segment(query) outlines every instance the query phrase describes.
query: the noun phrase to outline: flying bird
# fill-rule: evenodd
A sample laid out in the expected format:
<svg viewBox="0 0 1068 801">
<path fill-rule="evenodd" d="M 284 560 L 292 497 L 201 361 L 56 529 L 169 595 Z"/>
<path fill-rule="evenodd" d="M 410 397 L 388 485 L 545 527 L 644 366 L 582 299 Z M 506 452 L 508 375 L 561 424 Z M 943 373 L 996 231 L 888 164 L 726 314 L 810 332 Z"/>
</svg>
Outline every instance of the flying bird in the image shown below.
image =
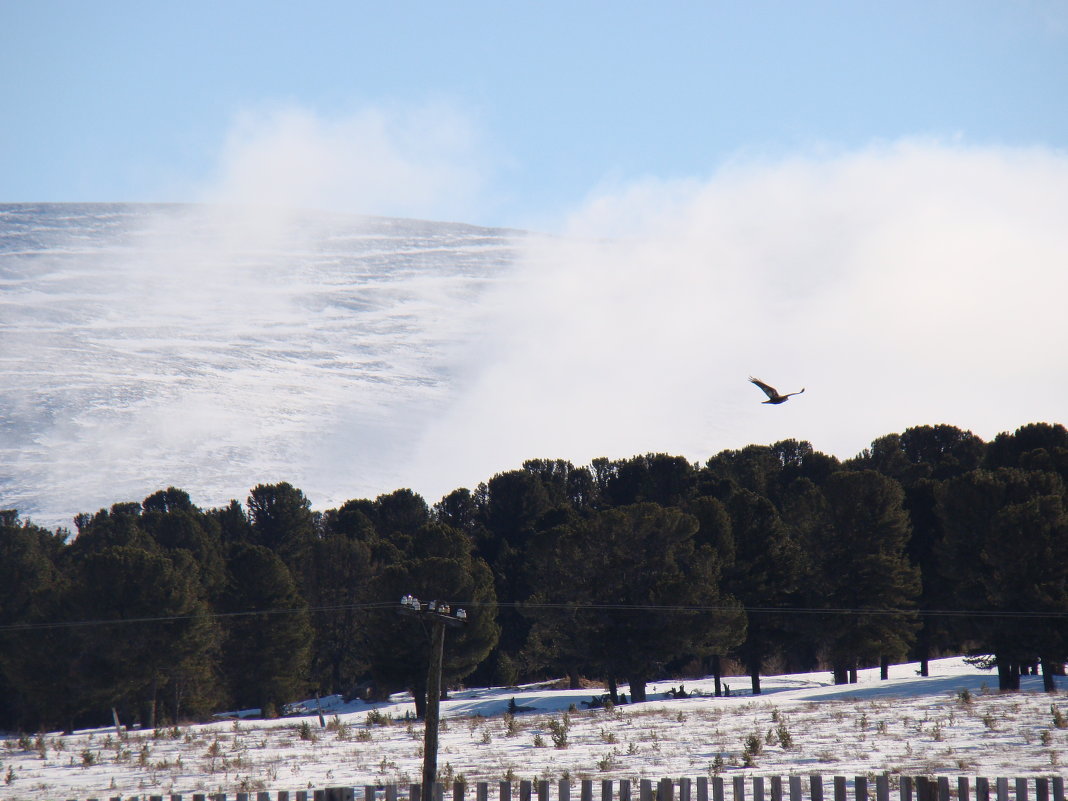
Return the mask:
<svg viewBox="0 0 1068 801">
<path fill-rule="evenodd" d="M 762 403 L 771 404 L 780 404 L 786 401 L 790 396 L 802 394 L 805 390 L 803 387 L 800 391 L 785 394 L 781 394 L 773 387 L 751 376 L 748 380 L 764 391 L 769 398 Z"/>
</svg>

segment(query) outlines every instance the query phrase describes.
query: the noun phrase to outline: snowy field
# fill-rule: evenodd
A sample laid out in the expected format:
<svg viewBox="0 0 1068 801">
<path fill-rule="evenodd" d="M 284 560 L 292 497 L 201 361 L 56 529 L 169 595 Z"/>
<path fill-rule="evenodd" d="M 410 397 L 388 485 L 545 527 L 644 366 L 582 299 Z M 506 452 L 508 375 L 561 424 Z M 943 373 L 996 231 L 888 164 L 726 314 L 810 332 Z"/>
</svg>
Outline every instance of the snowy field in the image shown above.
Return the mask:
<svg viewBox="0 0 1068 801">
<path fill-rule="evenodd" d="M 456 691 L 443 704 L 438 766 L 441 781 L 626 779 L 807 774 L 839 775 L 1060 776 L 1068 775 L 1068 728 L 1057 727 L 1054 712 L 1068 718 L 1068 681 L 1060 678 L 1056 694 L 1042 693 L 1040 677 L 1023 677 L 1020 693 L 998 694 L 996 676 L 953 658 L 931 662 L 930 677 L 919 678 L 916 664 L 894 666 L 887 681 L 880 681 L 877 670 L 861 671 L 857 685 L 833 686 L 828 672 L 764 678 L 762 696 L 749 696 L 747 677 L 726 678 L 732 696 L 715 699 L 711 679 L 684 683 L 688 698 L 673 698 L 668 693 L 680 685 L 670 681 L 650 683 L 648 703 L 589 709 L 584 704 L 602 689 L 561 690 L 549 685 Z M 267 721 L 245 719 L 156 730 L 131 730 L 119 737 L 113 729 L 33 736 L 6 735 L 0 757 L 0 799 L 87 798 L 178 793 L 299 790 L 336 786 L 419 782 L 424 734 L 410 697 L 400 694 L 384 704 L 344 703 L 337 697 L 323 699 L 325 729 L 316 713 Z M 526 711 L 506 716 L 511 698 Z"/>
<path fill-rule="evenodd" d="M 286 480 L 303 489 L 320 509 L 409 485 L 422 424 L 438 415 L 477 333 L 478 300 L 512 265 L 518 232 L 447 223 L 328 215 L 274 216 L 208 207 L 129 204 L 0 204 L 0 508 L 14 508 L 43 526 L 71 526 L 73 516 L 123 501 L 137 501 L 166 486 L 180 486 L 205 508 L 243 499 L 256 483 Z"/>
</svg>

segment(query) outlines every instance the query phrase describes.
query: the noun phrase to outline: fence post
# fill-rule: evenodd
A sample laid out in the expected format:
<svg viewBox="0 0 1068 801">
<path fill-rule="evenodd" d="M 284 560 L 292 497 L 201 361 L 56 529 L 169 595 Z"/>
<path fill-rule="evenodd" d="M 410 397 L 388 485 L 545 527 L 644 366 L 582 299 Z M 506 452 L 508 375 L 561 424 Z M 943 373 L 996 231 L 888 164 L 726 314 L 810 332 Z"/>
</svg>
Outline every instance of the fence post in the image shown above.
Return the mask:
<svg viewBox="0 0 1068 801">
<path fill-rule="evenodd" d="M 532 797 L 532 780 L 521 780 L 519 788 L 519 801 L 531 801 Z"/>
<path fill-rule="evenodd" d="M 277 801 L 289 801 L 289 791 L 279 791 L 277 794 Z M 172 795 L 172 801 L 181 801 L 180 797 L 176 800 Z"/>
<path fill-rule="evenodd" d="M 1056 776 L 1052 778 L 1053 801 L 1065 801 L 1064 786 L 1064 777 L 1060 776 Z"/>
<path fill-rule="evenodd" d="M 1008 779 L 1004 777 L 998 777 L 996 780 L 996 791 L 997 801 L 1009 801 L 1008 784 Z"/>
<path fill-rule="evenodd" d="M 777 775 L 770 778 L 770 789 L 771 801 L 784 801 L 783 796 L 782 777 Z"/>
<path fill-rule="evenodd" d="M 674 801 L 674 788 L 672 780 L 669 778 L 662 778 L 658 784 L 657 795 L 657 801 Z"/>
<path fill-rule="evenodd" d="M 889 777 L 886 773 L 876 776 L 876 801 L 890 801 L 889 786 Z M 963 799 L 960 801 L 967 801 L 967 799 Z"/>
<path fill-rule="evenodd" d="M 713 780 L 713 801 L 725 801 L 725 782 L 723 777 L 716 776 Z"/>
<path fill-rule="evenodd" d="M 949 780 L 947 776 L 939 776 L 937 780 L 937 797 L 938 801 L 950 801 Z"/>
<path fill-rule="evenodd" d="M 1045 777 L 1036 777 L 1035 783 L 1036 795 L 1036 801 L 1049 801 L 1049 780 Z"/>
<path fill-rule="evenodd" d="M 916 796 L 917 801 L 934 801 L 931 789 L 931 784 L 927 776 L 919 776 L 915 778 Z"/>
<path fill-rule="evenodd" d="M 737 776 L 733 778 L 733 801 L 745 801 L 745 780 L 743 776 Z"/>
<path fill-rule="evenodd" d="M 691 787 L 692 783 L 691 779 L 687 778 L 680 778 L 679 783 L 679 801 L 692 801 Z"/>
<path fill-rule="evenodd" d="M 548 780 L 538 780 L 536 789 L 538 801 L 549 801 L 549 784 Z"/>
<path fill-rule="evenodd" d="M 296 801 L 308 801 L 308 795 L 307 791 L 297 791 L 296 796 Z"/>
<path fill-rule="evenodd" d="M 453 786 L 453 801 L 465 801 L 466 785 L 462 782 L 458 781 L 454 781 Z"/>
<path fill-rule="evenodd" d="M 601 781 L 601 801 L 613 801 L 613 785 L 612 780 L 606 779 Z"/>
<path fill-rule="evenodd" d="M 846 778 L 843 776 L 836 776 L 833 777 L 833 785 L 834 801 L 848 801 L 846 789 Z"/>
<path fill-rule="evenodd" d="M 581 801 L 593 801 L 593 781 L 589 779 L 583 779 L 580 783 L 580 797 Z"/>
<path fill-rule="evenodd" d="M 696 801 L 710 801 L 709 794 L 709 785 L 707 777 L 698 777 L 696 783 Z"/>
<path fill-rule="evenodd" d="M 376 801 L 376 786 L 372 785 L 364 785 L 364 801 Z"/>
<path fill-rule="evenodd" d="M 511 801 L 512 789 L 511 781 L 499 781 L 499 801 Z"/>
<path fill-rule="evenodd" d="M 1016 778 L 1016 801 L 1028 801 L 1028 780 L 1025 778 Z"/>
<path fill-rule="evenodd" d="M 765 801 L 764 796 L 764 778 L 756 775 L 753 779 L 753 801 Z"/>
<path fill-rule="evenodd" d="M 419 801 L 421 798 L 421 784 L 417 783 L 409 783 L 409 801 Z M 297 801 L 300 801 L 299 797 Z"/>
<path fill-rule="evenodd" d="M 802 777 L 799 775 L 792 775 L 788 777 L 789 793 L 789 797 L 790 801 L 802 801 Z"/>
<path fill-rule="evenodd" d="M 269 792 L 263 791 L 257 792 L 257 801 L 271 801 L 271 796 Z M 174 801 L 173 796 L 171 801 Z"/>
<path fill-rule="evenodd" d="M 957 791 L 958 797 L 958 801 L 970 801 L 970 789 L 968 777 L 963 777 L 958 777 L 958 787 Z"/>
<path fill-rule="evenodd" d="M 570 801 L 570 781 L 566 779 L 562 779 L 558 781 L 558 801 Z"/>
<path fill-rule="evenodd" d="M 866 775 L 864 776 L 855 776 L 854 783 L 856 801 L 868 801 L 868 780 Z"/>
<path fill-rule="evenodd" d="M 976 777 L 976 801 L 990 801 L 990 796 L 989 779 L 986 777 Z"/>
<path fill-rule="evenodd" d="M 631 801 L 631 783 L 629 779 L 622 779 L 619 783 L 619 801 Z"/>
<path fill-rule="evenodd" d="M 654 801 L 654 799 L 651 780 L 647 779 L 641 779 L 639 782 L 639 801 Z"/>
<path fill-rule="evenodd" d="M 385 786 L 385 801 L 398 801 L 398 786 L 394 783 L 390 783 Z M 283 799 L 279 798 L 278 801 L 284 801 Z"/>
<path fill-rule="evenodd" d="M 811 801 L 823 801 L 823 780 L 821 775 L 817 774 L 812 774 L 810 777 L 810 797 Z"/>
<path fill-rule="evenodd" d="M 900 777 L 899 796 L 900 801 L 912 801 L 913 793 L 913 782 L 912 777 L 906 776 Z"/>
<path fill-rule="evenodd" d="M 476 801 L 488 801 L 488 783 L 484 781 L 476 782 Z M 387 801 L 391 800 L 387 798 Z"/>
</svg>

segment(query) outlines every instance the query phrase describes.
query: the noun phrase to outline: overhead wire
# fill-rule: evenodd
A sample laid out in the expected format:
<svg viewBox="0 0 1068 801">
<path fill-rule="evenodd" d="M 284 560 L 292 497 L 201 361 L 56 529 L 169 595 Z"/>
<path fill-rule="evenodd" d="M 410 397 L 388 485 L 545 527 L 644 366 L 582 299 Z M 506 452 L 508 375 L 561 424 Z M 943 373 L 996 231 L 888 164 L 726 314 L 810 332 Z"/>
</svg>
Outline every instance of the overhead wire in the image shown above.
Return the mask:
<svg viewBox="0 0 1068 801">
<path fill-rule="evenodd" d="M 456 601 L 453 606 L 475 609 L 486 606 L 517 609 L 665 613 L 732 613 L 789 615 L 878 616 L 904 616 L 991 619 L 1068 619 L 1068 610 L 983 610 L 835 607 L 768 607 L 737 605 L 676 605 L 656 604 L 523 602 L 489 603 L 478 601 Z M 0 624 L 0 633 L 188 621 L 200 618 L 220 620 L 247 617 L 306 613 L 319 614 L 334 612 L 368 611 L 397 607 L 395 602 L 379 601 L 373 602 L 265 609 L 255 609 L 227 612 L 211 611 L 181 615 L 146 616 L 126 618 L 106 618 L 64 621 L 60 620 Z"/>
</svg>

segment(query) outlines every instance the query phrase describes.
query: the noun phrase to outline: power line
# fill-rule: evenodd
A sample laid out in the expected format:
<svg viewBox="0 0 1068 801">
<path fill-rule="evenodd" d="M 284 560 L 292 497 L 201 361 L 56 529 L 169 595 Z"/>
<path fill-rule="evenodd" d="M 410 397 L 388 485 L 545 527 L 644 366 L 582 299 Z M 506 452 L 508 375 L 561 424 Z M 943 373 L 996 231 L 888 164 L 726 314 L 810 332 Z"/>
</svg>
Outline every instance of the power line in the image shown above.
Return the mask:
<svg viewBox="0 0 1068 801">
<path fill-rule="evenodd" d="M 713 605 L 678 605 L 595 603 L 562 603 L 540 602 L 487 603 L 475 601 L 456 601 L 455 604 L 474 609 L 489 607 L 516 609 L 664 613 L 697 613 L 801 615 L 868 616 L 903 616 L 987 619 L 1068 619 L 1068 610 L 1045 611 L 1025 610 L 974 610 L 843 607 L 772 607 Z M 208 612 L 180 615 L 65 621 L 47 621 L 28 623 L 12 623 L 0 625 L 0 633 L 176 622 L 194 620 L 199 618 L 219 620 L 266 615 L 291 615 L 305 612 L 314 614 L 395 608 L 395 602 L 360 603 L 228 612 Z"/>
</svg>

